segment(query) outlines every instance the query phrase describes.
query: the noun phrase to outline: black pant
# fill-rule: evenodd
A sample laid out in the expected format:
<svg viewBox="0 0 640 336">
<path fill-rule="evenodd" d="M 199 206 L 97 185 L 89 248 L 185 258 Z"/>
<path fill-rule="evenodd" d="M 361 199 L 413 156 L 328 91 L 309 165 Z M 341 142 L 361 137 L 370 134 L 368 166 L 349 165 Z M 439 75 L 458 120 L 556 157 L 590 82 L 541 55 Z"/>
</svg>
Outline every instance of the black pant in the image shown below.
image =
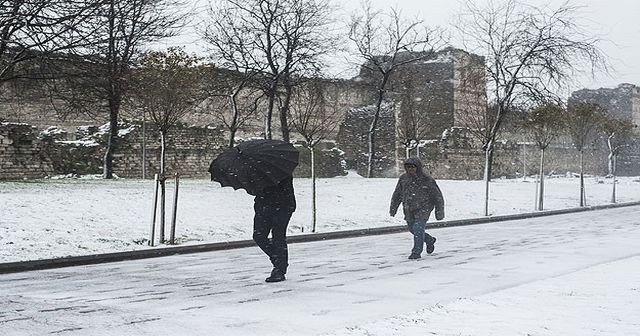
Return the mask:
<svg viewBox="0 0 640 336">
<path fill-rule="evenodd" d="M 287 229 L 292 212 L 288 209 L 265 206 L 255 206 L 254 226 L 253 239 L 260 248 L 266 253 L 274 267 L 286 274 L 288 264 L 288 253 L 286 237 Z M 267 238 L 271 232 L 271 239 Z"/>
</svg>

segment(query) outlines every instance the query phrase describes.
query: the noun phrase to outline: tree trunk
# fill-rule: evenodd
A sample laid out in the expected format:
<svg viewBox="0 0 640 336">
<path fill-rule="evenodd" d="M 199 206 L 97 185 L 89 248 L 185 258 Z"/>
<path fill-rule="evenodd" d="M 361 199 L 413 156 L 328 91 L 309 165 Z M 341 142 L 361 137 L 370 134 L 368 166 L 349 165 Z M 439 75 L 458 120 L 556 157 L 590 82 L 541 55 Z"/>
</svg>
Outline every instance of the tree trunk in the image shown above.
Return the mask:
<svg viewBox="0 0 640 336">
<path fill-rule="evenodd" d="M 487 216 L 489 215 L 489 210 L 488 206 L 489 202 L 489 190 L 490 174 L 491 156 L 492 158 L 493 144 L 491 140 L 487 146 L 485 152 L 484 179 L 485 184 L 484 207 L 484 215 Z"/>
<path fill-rule="evenodd" d="M 585 196 L 584 175 L 584 153 L 582 149 L 580 152 L 580 170 L 579 174 L 580 184 L 580 197 L 579 206 L 581 207 L 585 206 Z"/>
<path fill-rule="evenodd" d="M 284 100 L 280 114 L 280 120 L 282 136 L 282 140 L 289 143 L 290 137 L 290 132 L 288 124 L 288 118 L 290 101 L 292 93 L 292 89 L 291 85 L 285 82 L 285 95 Z"/>
<path fill-rule="evenodd" d="M 375 158 L 374 159 L 375 145 L 375 130 L 378 118 L 378 113 L 377 111 L 371 124 L 368 134 L 368 153 L 367 170 L 366 177 L 371 178 L 373 174 L 373 166 Z"/>
<path fill-rule="evenodd" d="M 544 210 L 544 206 L 543 202 L 544 198 L 544 158 L 545 150 L 541 149 L 540 153 L 539 174 L 540 178 L 539 179 L 539 190 L 538 199 L 537 210 Z"/>
<path fill-rule="evenodd" d="M 143 113 L 142 134 L 142 180 L 146 179 L 146 161 L 147 163 L 146 156 L 146 145 L 147 147 L 146 140 L 146 110 L 145 112 L 143 108 Z"/>
<path fill-rule="evenodd" d="M 109 96 L 108 100 L 109 110 L 109 121 L 110 125 L 107 143 L 107 147 L 105 152 L 103 166 L 103 178 L 108 179 L 113 179 L 113 153 L 117 138 L 118 132 L 118 119 L 120 99 L 119 94 L 117 76 L 117 64 L 114 64 L 115 56 L 115 40 L 114 36 L 115 26 L 115 4 L 113 0 L 109 2 L 108 27 L 109 32 L 108 49 L 108 59 L 111 63 L 109 66 Z"/>
<path fill-rule="evenodd" d="M 314 146 L 310 147 L 311 161 L 311 169 L 312 191 L 312 232 L 316 232 L 317 226 L 317 204 L 316 185 L 315 162 L 315 155 Z"/>
<path fill-rule="evenodd" d="M 238 93 L 239 93 L 239 90 L 236 90 L 230 97 L 230 101 L 232 109 L 233 117 L 232 116 L 232 121 L 229 128 L 230 128 L 229 143 L 228 141 L 229 148 L 232 148 L 234 145 L 235 134 L 237 129 L 237 122 L 239 111 L 238 111 L 236 98 Z"/>
<path fill-rule="evenodd" d="M 235 136 L 237 129 L 234 128 L 229 130 L 230 133 L 228 142 L 228 146 L 229 148 L 233 148 L 235 144 Z"/>
<path fill-rule="evenodd" d="M 492 140 L 490 149 L 488 153 L 487 164 L 487 171 L 486 175 L 489 182 L 492 180 L 493 170 L 493 165 L 492 167 L 493 161 L 493 157 L 495 149 L 494 145 L 494 141 Z"/>
<path fill-rule="evenodd" d="M 527 160 L 527 156 L 526 143 L 523 143 L 523 181 L 526 180 L 527 174 L 526 168 L 527 163 L 526 158 Z"/>
<path fill-rule="evenodd" d="M 265 139 L 272 139 L 272 122 L 273 110 L 275 102 L 275 92 L 271 91 L 268 95 L 268 104 L 267 113 L 265 117 Z"/>
<path fill-rule="evenodd" d="M 160 175 L 163 176 L 165 175 L 165 161 L 166 155 L 165 153 L 166 145 L 165 141 L 166 137 L 166 131 L 161 131 L 160 134 L 161 151 L 160 156 Z"/>
<path fill-rule="evenodd" d="M 164 243 L 165 241 L 165 209 L 166 187 L 166 183 L 165 185 L 166 180 L 164 176 L 161 176 L 159 181 L 160 185 L 161 192 L 160 195 L 160 218 L 159 233 L 158 235 L 160 243 Z"/>
<path fill-rule="evenodd" d="M 166 145 L 165 141 L 166 135 L 166 131 L 161 131 L 160 134 L 161 147 L 160 164 L 160 185 L 161 189 L 160 202 L 160 216 L 159 235 L 159 239 L 160 243 L 164 243 L 165 239 L 165 213 L 166 187 L 165 164 L 165 151 Z"/>
<path fill-rule="evenodd" d="M 370 125 L 368 133 L 368 151 L 369 151 L 367 167 L 367 178 L 373 177 L 373 167 L 375 160 L 375 133 L 380 114 L 382 102 L 384 97 L 384 85 L 386 84 L 386 80 L 384 80 L 383 83 L 378 91 L 378 96 L 376 104 L 376 108 L 373 119 Z"/>
<path fill-rule="evenodd" d="M 612 183 L 612 190 L 611 203 L 616 203 L 616 176 L 617 160 L 617 156 L 613 154 L 612 161 L 612 167 L 611 171 Z"/>
<path fill-rule="evenodd" d="M 111 106 L 109 134 L 108 133 L 107 145 L 104 157 L 103 168 L 103 178 L 108 179 L 113 179 L 113 154 L 116 144 L 118 132 L 118 113 L 115 106 Z"/>
</svg>

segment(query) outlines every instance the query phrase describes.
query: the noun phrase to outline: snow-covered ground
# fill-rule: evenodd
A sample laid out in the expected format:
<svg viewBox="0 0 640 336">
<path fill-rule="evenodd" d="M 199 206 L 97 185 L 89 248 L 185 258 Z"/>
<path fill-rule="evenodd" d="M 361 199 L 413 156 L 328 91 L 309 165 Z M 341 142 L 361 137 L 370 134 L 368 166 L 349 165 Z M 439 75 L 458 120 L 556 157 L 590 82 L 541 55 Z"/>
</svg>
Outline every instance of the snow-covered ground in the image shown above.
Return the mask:
<svg viewBox="0 0 640 336">
<path fill-rule="evenodd" d="M 6 262 L 144 249 L 150 236 L 154 185 L 152 181 L 121 179 L 113 180 L 89 179 L 50 179 L 21 182 L 0 182 L 0 262 Z M 184 180 L 180 181 L 176 235 L 178 244 L 187 244 L 252 239 L 253 197 L 240 190 L 220 187 L 218 183 L 205 180 Z M 389 201 L 397 179 L 367 179 L 351 174 L 345 177 L 317 180 L 318 199 L 317 232 L 397 225 L 403 224 L 401 212 L 393 218 L 388 215 Z M 530 212 L 534 211 L 536 184 L 532 178 L 495 181 L 490 186 L 490 214 L 497 215 Z M 483 213 L 483 182 L 440 180 L 439 184 L 446 200 L 446 220 L 481 217 Z M 545 179 L 545 210 L 578 207 L 578 178 L 559 177 Z M 289 235 L 303 234 L 311 231 L 311 179 L 294 179 L 298 208 L 291 219 Z M 609 204 L 611 199 L 612 180 L 599 177 L 591 177 L 586 180 L 587 205 Z M 638 178 L 621 177 L 617 185 L 617 202 L 640 201 L 640 183 Z M 173 191 L 175 184 L 170 182 L 167 189 L 167 235 L 172 212 Z"/>
<path fill-rule="evenodd" d="M 44 335 L 91 336 L 223 335 L 298 336 L 318 335 L 331 336 L 485 336 L 489 335 L 586 336 L 640 335 L 640 251 L 640 205 L 619 208 L 466 226 L 431 229 L 438 239 L 435 252 L 418 260 L 407 260 L 412 240 L 407 232 L 384 235 L 291 244 L 287 281 L 276 283 L 263 282 L 271 268 L 267 258 L 257 247 L 179 255 L 155 258 L 0 275 L 0 336 L 40 336 Z"/>
</svg>

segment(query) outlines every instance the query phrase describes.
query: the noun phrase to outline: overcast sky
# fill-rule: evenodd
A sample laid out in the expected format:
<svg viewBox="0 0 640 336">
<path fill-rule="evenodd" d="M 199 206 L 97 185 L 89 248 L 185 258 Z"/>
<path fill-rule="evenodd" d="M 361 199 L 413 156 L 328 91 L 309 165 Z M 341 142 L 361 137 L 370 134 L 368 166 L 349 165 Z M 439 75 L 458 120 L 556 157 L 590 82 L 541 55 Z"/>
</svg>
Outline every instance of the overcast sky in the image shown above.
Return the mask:
<svg viewBox="0 0 640 336">
<path fill-rule="evenodd" d="M 596 74 L 595 78 L 586 75 L 579 79 L 581 83 L 568 91 L 584 88 L 614 87 L 621 83 L 629 83 L 640 85 L 640 29 L 640 20 L 637 16 L 640 11 L 640 0 L 572 0 L 571 4 L 581 6 L 580 13 L 583 20 L 582 24 L 588 27 L 593 33 L 604 40 L 601 47 L 610 59 L 613 69 L 609 75 L 603 74 Z M 370 0 L 375 8 L 386 9 L 395 6 L 402 11 L 403 16 L 410 17 L 417 15 L 423 19 L 430 26 L 440 26 L 451 29 L 451 24 L 462 7 L 458 0 Z M 202 44 L 194 34 L 184 34 L 178 44 L 187 44 L 189 50 L 202 50 Z M 524 2 L 541 6 L 547 4 L 553 7 L 557 7 L 565 2 L 560 0 L 528 0 Z M 360 6 L 360 1 L 349 0 L 342 3 L 344 14 Z M 200 8 L 199 12 L 204 13 L 204 5 L 208 0 L 191 0 L 199 4 Z M 343 61 L 341 65 L 336 65 L 333 72 L 339 72 L 340 68 L 345 66 Z M 457 47 L 461 47 L 454 37 L 452 44 Z M 349 71 L 342 75 L 349 77 Z M 200 21 L 193 19 L 193 24 Z M 484 2 L 489 0 L 475 0 Z"/>
<path fill-rule="evenodd" d="M 570 4 L 581 6 L 580 11 L 583 23 L 591 29 L 593 33 L 605 39 L 600 48 L 610 57 L 614 69 L 609 76 L 599 75 L 593 80 L 587 76 L 582 80 L 583 86 L 591 88 L 606 87 L 612 87 L 622 83 L 629 83 L 640 85 L 640 20 L 638 16 L 640 12 L 640 1 L 636 0 L 573 0 Z M 395 6 L 403 10 L 403 14 L 420 15 L 427 23 L 449 27 L 461 8 L 460 2 L 455 0 L 371 0 L 374 5 L 381 8 Z M 548 4 L 553 7 L 561 6 L 565 1 L 553 0 L 549 1 L 539 0 L 525 0 L 524 3 L 544 5 Z M 484 0 L 476 0 L 475 3 L 488 2 Z"/>
</svg>

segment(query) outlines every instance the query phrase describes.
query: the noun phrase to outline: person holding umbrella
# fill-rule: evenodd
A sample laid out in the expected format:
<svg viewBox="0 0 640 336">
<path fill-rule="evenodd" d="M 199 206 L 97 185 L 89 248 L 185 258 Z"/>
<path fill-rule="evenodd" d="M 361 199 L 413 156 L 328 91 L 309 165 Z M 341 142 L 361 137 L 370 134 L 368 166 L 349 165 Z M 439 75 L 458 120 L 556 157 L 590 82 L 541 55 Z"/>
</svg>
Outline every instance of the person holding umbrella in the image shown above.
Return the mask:
<svg viewBox="0 0 640 336">
<path fill-rule="evenodd" d="M 296 208 L 296 203 L 293 185 L 293 172 L 298 163 L 299 153 L 290 143 L 278 140 L 264 140 L 243 141 L 236 147 L 228 149 L 219 155 L 211 164 L 209 170 L 212 180 L 219 182 L 223 187 L 230 186 L 237 190 L 241 188 L 254 196 L 254 222 L 252 238 L 258 246 L 269 258 L 273 266 L 270 276 L 265 279 L 266 282 L 278 282 L 286 280 L 286 276 L 288 265 L 288 250 L 286 237 L 289 221 Z"/>
<path fill-rule="evenodd" d="M 293 178 L 289 177 L 282 181 L 278 185 L 271 187 L 267 187 L 257 194 L 254 200 L 254 212 L 255 210 L 253 233 L 253 239 L 260 248 L 267 254 L 273 266 L 270 276 L 266 278 L 265 282 L 277 282 L 284 281 L 288 265 L 288 250 L 286 236 L 288 224 L 291 217 L 296 208 L 296 203 L 293 186 Z M 267 238 L 271 233 L 271 239 Z"/>
<path fill-rule="evenodd" d="M 417 158 L 409 158 L 404 163 L 405 173 L 401 175 L 392 196 L 390 207 L 390 215 L 394 217 L 401 202 L 402 203 L 404 216 L 409 230 L 413 235 L 414 244 L 408 259 L 419 259 L 423 250 L 423 246 L 426 242 L 426 250 L 428 254 L 434 253 L 436 238 L 425 232 L 426 223 L 430 216 L 431 212 L 435 209 L 435 216 L 438 221 L 444 219 L 444 200 L 441 192 L 435 180 L 429 175 L 423 172 L 421 161 Z"/>
</svg>

